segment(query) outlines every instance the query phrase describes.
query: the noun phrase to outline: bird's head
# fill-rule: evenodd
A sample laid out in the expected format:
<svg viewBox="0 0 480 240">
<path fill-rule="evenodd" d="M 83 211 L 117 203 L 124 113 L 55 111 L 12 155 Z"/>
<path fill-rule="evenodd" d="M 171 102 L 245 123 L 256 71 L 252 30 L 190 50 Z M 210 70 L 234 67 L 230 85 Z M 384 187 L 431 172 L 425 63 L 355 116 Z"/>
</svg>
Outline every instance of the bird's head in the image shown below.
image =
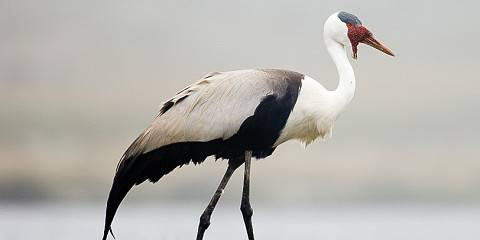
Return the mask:
<svg viewBox="0 0 480 240">
<path fill-rule="evenodd" d="M 331 39 L 345 46 L 351 46 L 352 50 L 352 55 L 354 59 L 357 59 L 357 48 L 359 43 L 363 43 L 373 47 L 391 56 L 394 56 L 393 52 L 373 37 L 373 35 L 366 27 L 362 25 L 361 21 L 354 15 L 343 11 L 332 14 L 325 23 L 324 28 L 324 36 L 326 41 Z"/>
</svg>

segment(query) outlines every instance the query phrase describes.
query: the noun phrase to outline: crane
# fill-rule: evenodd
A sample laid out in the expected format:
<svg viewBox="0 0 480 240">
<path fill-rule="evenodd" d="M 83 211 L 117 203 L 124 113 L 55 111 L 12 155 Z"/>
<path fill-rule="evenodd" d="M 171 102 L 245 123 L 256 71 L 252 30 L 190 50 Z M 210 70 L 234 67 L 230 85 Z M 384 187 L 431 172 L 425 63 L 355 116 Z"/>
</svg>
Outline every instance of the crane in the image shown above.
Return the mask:
<svg viewBox="0 0 480 240">
<path fill-rule="evenodd" d="M 355 75 L 346 53 L 349 47 L 352 51 L 352 57 L 357 60 L 357 47 L 360 42 L 366 44 L 394 57 L 393 52 L 374 38 L 372 34 L 355 15 L 340 10 L 329 16 L 324 25 L 324 41 L 329 54 L 336 66 L 339 78 L 338 87 L 334 90 L 329 90 L 307 75 L 288 70 L 272 69 L 242 70 L 210 73 L 184 89 L 162 104 L 159 113 L 150 125 L 133 142 L 120 159 L 107 202 L 103 240 L 107 238 L 109 231 L 113 235 L 111 225 L 115 214 L 121 202 L 132 187 L 148 180 L 154 183 L 177 167 L 190 163 L 199 164 L 210 156 L 220 159 L 228 160 L 228 167 L 217 189 L 200 218 L 196 239 L 201 240 L 210 224 L 211 215 L 231 176 L 238 167 L 244 164 L 244 183 L 240 207 L 249 240 L 254 240 L 252 221 L 252 209 L 249 196 L 251 158 L 262 159 L 272 154 L 277 146 L 289 140 L 295 139 L 308 144 L 318 138 L 325 138 L 331 136 L 333 124 L 339 115 L 353 98 L 355 90 Z"/>
</svg>

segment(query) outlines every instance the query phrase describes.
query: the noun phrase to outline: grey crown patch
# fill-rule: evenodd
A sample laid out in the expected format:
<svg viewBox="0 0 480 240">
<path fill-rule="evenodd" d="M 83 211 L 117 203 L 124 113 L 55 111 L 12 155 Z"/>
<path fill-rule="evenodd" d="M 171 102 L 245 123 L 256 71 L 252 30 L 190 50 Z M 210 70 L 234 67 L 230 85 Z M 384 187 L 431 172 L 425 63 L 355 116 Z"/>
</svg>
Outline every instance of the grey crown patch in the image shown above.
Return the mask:
<svg viewBox="0 0 480 240">
<path fill-rule="evenodd" d="M 341 12 L 338 13 L 338 18 L 343 22 L 347 24 L 349 23 L 355 25 L 360 25 L 362 24 L 360 20 L 354 15 L 346 12 L 341 11 Z"/>
</svg>

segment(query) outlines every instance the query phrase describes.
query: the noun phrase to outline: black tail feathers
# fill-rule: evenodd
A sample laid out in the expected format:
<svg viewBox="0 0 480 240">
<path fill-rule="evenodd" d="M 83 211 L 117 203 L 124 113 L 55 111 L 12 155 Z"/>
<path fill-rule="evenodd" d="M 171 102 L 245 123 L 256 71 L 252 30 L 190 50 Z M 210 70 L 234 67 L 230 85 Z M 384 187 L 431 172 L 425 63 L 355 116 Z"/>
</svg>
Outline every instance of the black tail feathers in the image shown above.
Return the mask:
<svg viewBox="0 0 480 240">
<path fill-rule="evenodd" d="M 115 239 L 115 237 L 112 232 L 111 225 L 114 217 L 119 206 L 121 202 L 125 197 L 129 190 L 133 187 L 134 183 L 133 181 L 124 180 L 119 178 L 118 173 L 114 180 L 109 195 L 107 202 L 105 222 L 104 231 L 102 240 L 106 240 L 109 231 Z"/>
<path fill-rule="evenodd" d="M 111 226 L 113 219 L 120 204 L 130 189 L 134 186 L 148 180 L 152 182 L 156 182 L 165 175 L 180 166 L 187 164 L 192 161 L 197 164 L 202 162 L 209 156 L 221 152 L 223 140 L 218 139 L 207 142 L 184 142 L 167 145 L 147 153 L 138 154 L 134 152 L 132 153 L 127 152 L 118 164 L 117 171 L 108 197 L 107 204 L 104 231 L 102 240 L 106 240 L 109 231 L 111 234 Z M 226 153 L 215 157 L 220 157 L 230 159 Z M 137 139 L 129 149 L 136 145 Z"/>
<path fill-rule="evenodd" d="M 106 227 L 104 231 L 104 234 L 102 240 L 106 240 L 107 236 L 108 236 L 108 232 L 110 232 L 110 233 L 115 240 L 116 240 L 116 237 L 115 237 L 111 228 L 111 227 L 106 228 L 108 227 Z"/>
</svg>

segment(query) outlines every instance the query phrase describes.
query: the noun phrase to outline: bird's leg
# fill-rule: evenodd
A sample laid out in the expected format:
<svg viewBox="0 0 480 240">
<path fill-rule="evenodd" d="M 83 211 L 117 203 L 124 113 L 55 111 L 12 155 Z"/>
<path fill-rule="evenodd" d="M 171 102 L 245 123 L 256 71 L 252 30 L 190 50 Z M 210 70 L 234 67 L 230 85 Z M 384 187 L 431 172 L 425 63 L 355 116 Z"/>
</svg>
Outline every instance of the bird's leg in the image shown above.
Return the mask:
<svg viewBox="0 0 480 240">
<path fill-rule="evenodd" d="M 253 214 L 253 210 L 251 207 L 249 198 L 250 186 L 250 171 L 252 152 L 250 151 L 246 151 L 245 154 L 245 162 L 244 181 L 242 197 L 241 203 L 241 207 L 240 207 L 243 217 L 248 237 L 249 240 L 254 240 L 253 228 L 251 219 Z"/>
<path fill-rule="evenodd" d="M 238 166 L 239 165 L 235 165 L 229 164 L 229 165 L 217 189 L 205 210 L 204 211 L 200 218 L 197 235 L 197 240 L 202 240 L 205 230 L 209 227 L 210 223 L 210 218 L 216 205 L 224 190 L 224 189 L 230 178 Z"/>
</svg>

